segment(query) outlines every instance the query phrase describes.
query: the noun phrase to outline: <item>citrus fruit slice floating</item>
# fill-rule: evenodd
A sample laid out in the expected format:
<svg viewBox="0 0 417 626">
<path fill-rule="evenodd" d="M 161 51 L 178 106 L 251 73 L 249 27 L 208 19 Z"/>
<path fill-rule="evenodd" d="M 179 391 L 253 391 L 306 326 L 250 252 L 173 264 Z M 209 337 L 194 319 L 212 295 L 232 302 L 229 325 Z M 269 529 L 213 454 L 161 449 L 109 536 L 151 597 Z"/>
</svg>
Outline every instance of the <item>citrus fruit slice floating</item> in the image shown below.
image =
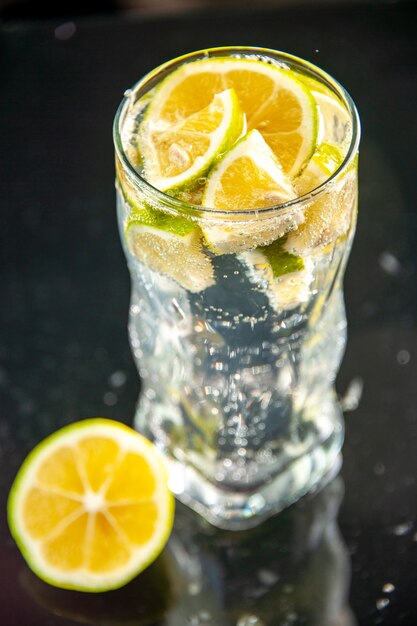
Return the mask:
<svg viewBox="0 0 417 626">
<path fill-rule="evenodd" d="M 153 270 L 166 275 L 173 279 L 182 287 L 196 293 L 205 289 L 214 284 L 214 270 L 209 256 L 203 251 L 201 239 L 201 231 L 198 225 L 189 220 L 168 215 L 158 211 L 145 209 L 134 214 L 127 224 L 125 235 L 127 246 L 130 251 L 135 257 Z"/>
<path fill-rule="evenodd" d="M 253 210 L 274 206 L 293 199 L 296 194 L 290 179 L 283 171 L 279 162 L 259 131 L 253 130 L 243 137 L 217 164 L 208 176 L 203 197 L 203 205 L 230 212 L 245 210 L 249 207 Z M 202 228 L 208 247 L 217 254 L 237 252 L 246 249 L 255 247 L 266 242 L 270 242 L 284 234 L 289 228 L 287 217 L 272 220 L 268 219 L 248 220 L 240 222 L 224 221 L 217 225 L 204 224 Z"/>
<path fill-rule="evenodd" d="M 302 258 L 292 254 L 285 250 L 283 241 L 278 240 L 269 246 L 257 248 L 256 250 L 245 252 L 238 256 L 247 268 L 247 274 L 249 279 L 260 287 L 267 297 L 272 308 L 279 313 L 293 308 L 307 301 L 310 296 L 310 287 L 313 277 L 311 260 Z"/>
<path fill-rule="evenodd" d="M 104 591 L 121 587 L 143 570 L 158 556 L 168 539 L 173 523 L 174 501 L 167 485 L 167 475 L 163 460 L 150 442 L 131 429 L 115 421 L 97 418 L 79 422 L 63 428 L 43 441 L 29 454 L 19 471 L 11 490 L 8 503 L 8 518 L 11 531 L 23 555 L 31 568 L 40 578 L 57 587 L 93 592 Z"/>
<path fill-rule="evenodd" d="M 214 95 L 210 103 L 202 109 L 174 123 L 163 118 L 156 118 L 150 107 L 141 125 L 139 136 L 139 145 L 144 163 L 146 180 L 160 190 L 174 192 L 176 188 L 183 188 L 196 183 L 208 170 L 217 156 L 228 149 L 238 138 L 244 129 L 245 119 L 240 107 L 236 94 L 233 89 L 228 89 Z"/>
<path fill-rule="evenodd" d="M 199 292 L 214 284 L 214 271 L 210 258 L 204 253 L 202 245 L 202 232 L 196 223 L 183 217 L 169 215 L 146 204 L 143 200 L 141 206 L 139 195 L 124 172 L 120 162 L 116 160 L 116 168 L 118 185 L 125 201 L 129 206 L 125 229 L 125 242 L 130 253 L 140 261 L 152 269 L 169 277 L 174 280 L 181 286 L 193 292 Z"/>
<path fill-rule="evenodd" d="M 283 172 L 279 162 L 259 131 L 253 129 L 233 147 L 219 162 L 209 175 L 203 196 L 203 204 L 208 207 L 232 211 L 249 209 L 253 210 L 278 205 L 296 197 L 291 181 Z"/>
<path fill-rule="evenodd" d="M 297 192 L 299 196 L 303 195 L 313 190 L 328 179 L 337 169 L 342 163 L 343 159 L 343 155 L 340 149 L 331 143 L 325 142 L 320 145 L 315 152 L 303 172 L 294 182 Z"/>
<path fill-rule="evenodd" d="M 351 168 L 338 180 L 334 181 L 329 189 L 325 191 L 312 202 L 305 211 L 305 220 L 295 232 L 289 233 L 285 245 L 286 249 L 291 253 L 302 256 L 311 253 L 315 248 L 325 246 L 334 241 L 339 237 L 346 234 L 350 227 L 353 205 L 355 201 L 357 180 L 355 168 Z M 313 190 L 328 179 L 336 171 L 343 161 L 343 154 L 336 146 L 324 142 L 316 151 L 302 174 L 294 183 L 299 196 Z"/>
<path fill-rule="evenodd" d="M 325 93 L 318 91 L 312 90 L 312 94 L 316 101 L 318 108 L 319 129 L 318 130 L 318 143 L 325 142 L 332 142 L 336 143 L 340 146 L 346 146 L 350 142 L 352 130 L 348 111 L 344 108 L 340 102 L 331 92 Z"/>
<path fill-rule="evenodd" d="M 156 89 L 139 132 L 143 134 L 142 147 L 146 171 L 149 151 L 146 146 L 149 136 L 149 128 L 168 127 L 176 127 L 195 114 L 209 106 L 215 96 L 227 89 L 235 89 L 241 110 L 246 114 L 247 130 L 258 129 L 279 160 L 285 173 L 291 176 L 296 176 L 313 153 L 316 143 L 318 118 L 316 103 L 309 90 L 296 76 L 295 72 L 257 59 L 230 57 L 223 58 L 211 58 L 185 63 L 164 79 Z"/>
</svg>

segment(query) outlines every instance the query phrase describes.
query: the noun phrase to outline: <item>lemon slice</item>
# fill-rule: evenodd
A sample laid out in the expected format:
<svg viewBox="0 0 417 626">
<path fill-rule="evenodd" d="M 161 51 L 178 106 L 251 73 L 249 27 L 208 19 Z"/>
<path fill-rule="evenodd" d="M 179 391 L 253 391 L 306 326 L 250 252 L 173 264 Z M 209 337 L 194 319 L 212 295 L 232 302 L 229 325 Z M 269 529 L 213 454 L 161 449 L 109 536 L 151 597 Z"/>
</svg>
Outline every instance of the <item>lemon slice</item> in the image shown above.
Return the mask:
<svg viewBox="0 0 417 626">
<path fill-rule="evenodd" d="M 144 162 L 145 177 L 152 185 L 161 190 L 173 192 L 178 188 L 190 186 L 206 173 L 217 156 L 228 149 L 242 133 L 245 122 L 236 94 L 232 88 L 213 96 L 212 101 L 203 109 L 173 124 L 169 121 L 155 116 L 155 112 L 151 106 L 139 129 L 139 146 Z"/>
<path fill-rule="evenodd" d="M 167 486 L 167 474 L 162 458 L 151 443 L 133 430 L 117 422 L 97 418 L 76 423 L 62 429 L 46 439 L 31 452 L 20 469 L 11 490 L 8 503 L 8 518 L 11 531 L 23 555 L 31 568 L 40 578 L 57 587 L 95 592 L 121 587 L 134 577 L 155 559 L 166 543 L 173 524 L 174 500 Z"/>
<path fill-rule="evenodd" d="M 242 110 L 246 116 L 248 130 L 258 129 L 281 162 L 284 172 L 291 176 L 297 175 L 312 154 L 316 145 L 318 117 L 316 103 L 309 90 L 299 79 L 295 72 L 257 59 L 230 57 L 211 58 L 185 63 L 163 80 L 156 90 L 146 114 L 146 123 L 156 126 L 168 127 L 180 125 L 189 117 L 209 106 L 215 96 L 223 91 L 231 88 L 235 90 Z M 147 148 L 143 145 L 143 149 L 146 155 Z"/>
<path fill-rule="evenodd" d="M 167 215 L 159 211 L 148 209 L 144 209 L 135 213 L 127 223 L 125 234 L 126 241 L 129 251 L 139 260 L 155 271 L 168 276 L 173 279 L 184 288 L 196 293 L 201 291 L 215 284 L 213 267 L 209 256 L 203 251 L 201 239 L 201 231 L 198 225 L 188 220 Z"/>
<path fill-rule="evenodd" d="M 203 196 L 203 205 L 231 212 L 249 209 L 254 210 L 276 205 L 294 198 L 296 194 L 290 179 L 284 173 L 277 159 L 259 131 L 253 129 L 233 147 L 218 163 L 209 174 Z M 255 216 L 245 221 L 225 221 L 219 224 L 203 225 L 202 229 L 209 248 L 217 254 L 237 252 L 270 242 L 284 234 L 291 226 L 288 216 L 272 219 L 257 218 Z"/>
<path fill-rule="evenodd" d="M 295 232 L 289 233 L 285 245 L 286 249 L 293 254 L 303 256 L 312 252 L 315 248 L 327 245 L 348 232 L 352 219 L 352 212 L 356 199 L 356 168 L 351 168 L 345 175 L 331 185 L 328 190 L 310 204 L 305 211 L 305 220 Z M 299 195 L 309 192 L 327 180 L 337 169 L 343 161 L 343 155 L 339 148 L 329 143 L 323 143 L 317 150 L 302 174 L 294 183 Z"/>
</svg>

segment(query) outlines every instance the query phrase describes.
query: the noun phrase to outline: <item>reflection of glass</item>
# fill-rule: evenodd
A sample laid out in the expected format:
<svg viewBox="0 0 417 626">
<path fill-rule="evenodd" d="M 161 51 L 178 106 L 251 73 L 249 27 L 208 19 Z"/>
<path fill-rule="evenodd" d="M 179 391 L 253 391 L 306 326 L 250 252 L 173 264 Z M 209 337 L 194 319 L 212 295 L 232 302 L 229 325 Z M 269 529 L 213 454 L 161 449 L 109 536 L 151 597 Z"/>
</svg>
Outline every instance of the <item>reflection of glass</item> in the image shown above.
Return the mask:
<svg viewBox="0 0 417 626">
<path fill-rule="evenodd" d="M 302 501 L 287 511 L 254 530 L 233 534 L 202 526 L 185 510 L 180 510 L 171 546 L 178 564 L 182 563 L 188 579 L 188 601 L 172 607 L 167 618 L 168 626 L 182 626 L 189 623 L 204 626 L 292 626 L 296 625 L 315 626 L 354 626 L 356 622 L 347 603 L 350 580 L 350 562 L 336 520 L 343 492 L 343 483 L 338 477 L 317 495 Z"/>
<path fill-rule="evenodd" d="M 26 567 L 21 571 L 20 582 L 27 595 L 48 613 L 63 618 L 71 619 L 71 623 L 83 624 L 91 626 L 153 626 L 165 624 L 164 616 L 169 613 L 170 607 L 175 601 L 175 592 L 171 575 L 172 570 L 167 570 L 166 559 L 167 555 L 161 557 L 143 573 L 123 588 L 112 592 L 102 593 L 83 593 L 55 588 L 50 586 L 37 577 Z M 26 594 L 22 594 L 22 602 L 26 598 Z M 44 623 L 49 623 L 46 617 Z"/>
<path fill-rule="evenodd" d="M 201 521 L 184 507 L 178 507 L 174 530 L 166 550 L 154 565 L 123 589 L 107 594 L 90 595 L 58 590 L 50 587 L 25 570 L 23 581 L 24 587 L 36 601 L 49 611 L 85 624 L 115 626 L 354 626 L 356 622 L 347 604 L 350 576 L 350 564 L 336 520 L 343 491 L 342 481 L 338 477 L 316 496 L 305 499 L 287 511 L 254 530 L 238 533 L 219 531 Z"/>
<path fill-rule="evenodd" d="M 255 524 L 314 488 L 334 465 L 343 439 L 342 417 L 334 398 L 333 383 L 345 345 L 346 323 L 341 283 L 353 236 L 356 213 L 356 155 L 359 133 L 357 116 L 352 101 L 340 85 L 316 67 L 288 55 L 256 49 L 227 49 L 192 54 L 153 71 L 128 92 L 114 121 L 118 186 L 117 196 L 119 223 L 132 280 L 132 293 L 129 328 L 131 344 L 144 385 L 135 425 L 162 449 L 170 464 L 172 489 L 180 499 L 220 527 L 242 529 Z M 311 194 L 277 207 L 224 211 L 203 208 L 163 194 L 147 183 L 129 157 L 137 144 L 136 130 L 156 84 L 183 63 L 207 57 L 257 55 L 280 67 L 291 68 L 305 85 L 313 85 L 322 101 L 321 132 L 331 133 L 327 140 L 346 156 L 342 167 Z M 195 248 L 183 250 L 177 237 L 163 226 L 168 218 L 178 220 L 197 237 L 196 246 L 220 235 L 247 239 L 235 249 L 215 255 L 209 245 L 188 259 Z M 302 268 L 275 278 L 257 246 L 279 239 L 278 253 L 281 265 L 288 252 L 280 249 L 293 236 L 297 238 Z M 140 244 L 128 244 L 130 227 L 141 230 Z M 178 279 L 179 267 L 187 267 L 187 281 Z M 210 281 L 198 275 L 210 268 Z M 306 227 L 307 214 L 315 216 Z M 201 281 L 193 284 L 196 273 Z"/>
</svg>

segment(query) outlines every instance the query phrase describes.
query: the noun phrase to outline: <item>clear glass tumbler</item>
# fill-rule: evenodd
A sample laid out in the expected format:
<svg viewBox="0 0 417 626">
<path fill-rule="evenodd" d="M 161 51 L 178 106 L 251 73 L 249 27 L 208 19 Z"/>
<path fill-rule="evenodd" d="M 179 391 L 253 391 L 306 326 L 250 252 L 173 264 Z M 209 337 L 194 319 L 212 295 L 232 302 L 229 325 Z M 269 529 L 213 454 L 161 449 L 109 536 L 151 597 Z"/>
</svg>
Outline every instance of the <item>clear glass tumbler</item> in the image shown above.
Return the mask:
<svg viewBox="0 0 417 626">
<path fill-rule="evenodd" d="M 119 228 L 131 276 L 129 339 L 143 385 L 134 422 L 137 429 L 151 439 L 164 454 L 170 469 L 170 486 L 177 497 L 220 528 L 241 529 L 253 526 L 319 486 L 339 468 L 343 433 L 343 418 L 334 391 L 334 381 L 345 349 L 346 325 L 342 281 L 355 229 L 357 209 L 357 156 L 359 140 L 359 122 L 355 106 L 346 91 L 321 69 L 288 54 L 257 48 L 221 48 L 188 55 L 157 68 L 127 91 L 115 118 L 116 180 Z M 339 168 L 314 190 L 284 204 L 263 209 L 236 211 L 216 210 L 174 198 L 150 186 L 131 159 L 133 132 L 144 109 L 137 102 L 148 102 L 146 95 L 166 76 L 181 65 L 202 58 L 223 56 L 255 57 L 292 70 L 314 89 L 321 104 L 319 133 L 334 145 L 344 145 L 344 159 Z M 153 228 L 148 229 L 147 249 L 144 253 L 127 243 L 126 226 L 142 208 L 183 221 L 192 226 L 192 235 L 202 242 L 199 254 L 189 258 L 180 236 L 173 245 L 166 234 L 169 253 L 159 248 L 160 239 L 153 240 Z M 275 278 L 261 251 L 264 241 L 293 239 L 302 264 Z M 205 244 L 201 233 L 227 234 L 235 244 L 227 253 L 215 254 Z"/>
</svg>

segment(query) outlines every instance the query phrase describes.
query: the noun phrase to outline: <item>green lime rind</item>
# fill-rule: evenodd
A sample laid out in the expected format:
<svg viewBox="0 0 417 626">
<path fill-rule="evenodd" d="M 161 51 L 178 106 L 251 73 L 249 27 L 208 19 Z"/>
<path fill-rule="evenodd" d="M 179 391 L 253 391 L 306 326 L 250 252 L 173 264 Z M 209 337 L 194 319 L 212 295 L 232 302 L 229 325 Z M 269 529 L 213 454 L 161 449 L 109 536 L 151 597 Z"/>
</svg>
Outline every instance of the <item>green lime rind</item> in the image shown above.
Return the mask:
<svg viewBox="0 0 417 626">
<path fill-rule="evenodd" d="M 129 231 L 132 225 L 140 225 L 147 226 L 152 228 L 170 233 L 179 237 L 185 237 L 200 228 L 197 224 L 191 221 L 181 217 L 171 216 L 148 206 L 144 205 L 141 209 L 137 209 L 130 214 L 126 222 L 126 233 Z"/>
<path fill-rule="evenodd" d="M 234 145 L 241 136 L 246 125 L 245 118 L 240 108 L 239 102 L 236 93 L 234 89 L 230 89 L 233 98 L 235 114 L 233 115 L 232 122 L 217 150 L 207 162 L 202 166 L 198 172 L 193 174 L 190 178 L 179 184 L 171 186 L 164 190 L 170 195 L 174 196 L 186 191 L 191 191 L 197 188 L 201 183 L 200 181 L 214 168 L 219 161 Z"/>
<path fill-rule="evenodd" d="M 159 212 L 142 212 L 127 222 L 124 233 L 127 248 L 134 257 L 155 272 L 165 275 L 177 282 L 181 287 L 196 293 L 201 291 L 215 284 L 214 270 L 211 260 L 203 248 L 201 230 L 198 225 L 183 219 L 168 216 Z"/>
<path fill-rule="evenodd" d="M 19 510 L 19 501 L 28 478 L 32 471 L 35 463 L 41 454 L 52 444 L 57 444 L 60 440 L 64 442 L 70 433 L 78 433 L 93 426 L 103 426 L 125 430 L 140 437 L 143 443 L 153 449 L 155 454 L 159 454 L 151 442 L 134 430 L 120 422 L 105 418 L 90 418 L 67 425 L 47 437 L 32 449 L 21 465 L 11 487 L 7 502 L 7 519 L 10 532 L 27 564 L 36 576 L 51 586 L 63 589 L 92 593 L 97 593 L 119 589 L 127 584 L 154 562 L 165 546 L 171 533 L 174 521 L 175 501 L 171 492 L 167 488 L 167 516 L 165 522 L 165 533 L 160 536 L 159 542 L 154 551 L 133 570 L 130 570 L 126 576 L 119 576 L 116 581 L 105 584 L 84 585 L 65 581 L 59 581 L 47 574 L 34 555 L 32 550 L 25 539 L 18 514 Z M 162 462 L 160 467 L 165 469 L 166 481 L 168 483 L 168 473 Z"/>
<path fill-rule="evenodd" d="M 311 160 L 321 168 L 326 175 L 330 176 L 339 167 L 343 160 L 343 154 L 339 148 L 327 142 L 323 142 L 314 153 Z"/>
<path fill-rule="evenodd" d="M 315 100 L 308 86 L 302 79 L 301 75 L 293 70 L 285 69 L 259 59 L 227 56 L 229 57 L 210 57 L 183 64 L 165 78 L 154 91 L 152 100 L 145 114 L 143 122 L 150 117 L 158 119 L 161 113 L 164 102 L 176 85 L 180 84 L 181 80 L 191 74 L 193 70 L 205 70 L 212 73 L 218 67 L 220 75 L 232 70 L 244 68 L 248 70 L 252 67 L 268 75 L 277 77 L 277 83 L 282 80 L 282 87 L 297 90 L 305 113 L 304 121 L 299 130 L 304 139 L 304 144 L 296 161 L 288 174 L 292 177 L 297 176 L 311 157 L 316 147 L 319 124 L 319 119 Z M 223 84 L 223 88 L 228 89 L 227 79 Z"/>
<path fill-rule="evenodd" d="M 303 270 L 305 266 L 303 258 L 287 251 L 284 246 L 287 237 L 283 237 L 266 246 L 256 248 L 263 253 L 269 263 L 275 279 L 285 275 Z"/>
<path fill-rule="evenodd" d="M 125 233 L 126 234 L 132 223 L 144 225 L 182 237 L 186 236 L 199 228 L 196 223 L 184 217 L 179 217 L 170 215 L 152 207 L 144 201 L 140 204 L 138 198 L 133 195 L 126 187 L 118 176 L 117 179 L 117 184 L 123 196 L 124 201 L 129 205 L 130 209 L 126 220 Z"/>
<path fill-rule="evenodd" d="M 305 168 L 315 151 L 317 146 L 317 142 L 319 126 L 319 116 L 315 100 L 312 94 L 306 85 L 296 77 L 292 76 L 293 81 L 301 87 L 310 103 L 311 111 L 310 109 L 311 117 L 311 129 L 308 133 L 308 129 L 305 125 L 303 134 L 305 138 L 309 136 L 309 144 L 306 144 L 304 154 L 302 155 L 302 159 L 298 159 L 298 160 L 289 173 L 291 178 L 295 178 Z"/>
</svg>

